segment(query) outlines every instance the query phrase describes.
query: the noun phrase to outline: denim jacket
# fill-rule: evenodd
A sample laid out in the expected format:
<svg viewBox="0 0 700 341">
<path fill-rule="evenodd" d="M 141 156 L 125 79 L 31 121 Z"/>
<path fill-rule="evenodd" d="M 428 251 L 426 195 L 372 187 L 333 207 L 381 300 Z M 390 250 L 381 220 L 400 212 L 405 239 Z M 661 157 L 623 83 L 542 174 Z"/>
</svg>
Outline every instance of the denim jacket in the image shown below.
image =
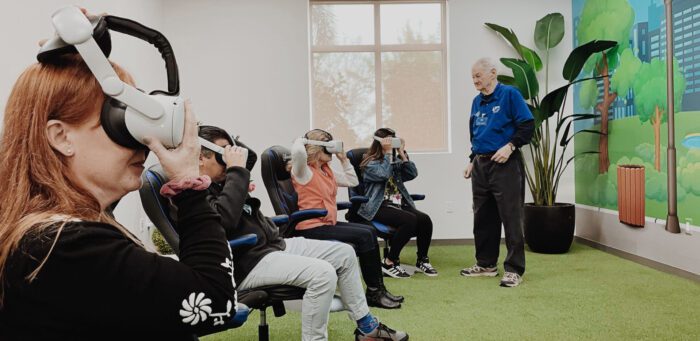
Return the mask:
<svg viewBox="0 0 700 341">
<path fill-rule="evenodd" d="M 369 221 L 373 219 L 384 200 L 385 189 L 389 179 L 393 174 L 395 183 L 403 199 L 403 203 L 411 206 L 415 208 L 415 205 L 403 183 L 403 182 L 415 179 L 418 173 L 414 162 L 410 161 L 401 161 L 391 165 L 391 155 L 385 155 L 383 160 L 371 160 L 362 171 L 362 180 L 365 191 L 365 195 L 369 198 L 369 202 L 361 204 L 357 212 L 359 216 Z"/>
</svg>

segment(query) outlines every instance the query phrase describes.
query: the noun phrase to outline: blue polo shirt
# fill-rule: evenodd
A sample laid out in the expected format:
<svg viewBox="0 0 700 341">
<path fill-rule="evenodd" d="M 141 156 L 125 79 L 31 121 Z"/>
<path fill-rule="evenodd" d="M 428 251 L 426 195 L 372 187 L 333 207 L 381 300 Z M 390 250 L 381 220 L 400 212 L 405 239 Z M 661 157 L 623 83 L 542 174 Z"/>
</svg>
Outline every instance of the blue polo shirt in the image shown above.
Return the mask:
<svg viewBox="0 0 700 341">
<path fill-rule="evenodd" d="M 511 141 L 519 124 L 534 119 L 532 114 L 518 89 L 514 87 L 498 83 L 493 93 L 487 97 L 480 93 L 474 98 L 471 109 L 470 124 L 470 129 L 472 148 L 472 152 L 476 154 L 488 154 L 493 153 Z"/>
</svg>

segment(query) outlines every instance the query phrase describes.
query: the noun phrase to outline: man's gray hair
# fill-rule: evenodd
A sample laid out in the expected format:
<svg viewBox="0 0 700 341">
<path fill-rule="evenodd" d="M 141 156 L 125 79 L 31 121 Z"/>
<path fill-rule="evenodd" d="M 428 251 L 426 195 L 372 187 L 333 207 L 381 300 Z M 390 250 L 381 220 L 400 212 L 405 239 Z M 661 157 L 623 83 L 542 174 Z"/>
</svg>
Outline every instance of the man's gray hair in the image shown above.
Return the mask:
<svg viewBox="0 0 700 341">
<path fill-rule="evenodd" d="M 478 59 L 473 65 L 473 67 L 477 67 L 478 69 L 483 70 L 489 71 L 493 69 L 497 70 L 498 72 L 498 69 L 496 65 L 492 59 L 487 57 L 485 57 Z"/>
</svg>

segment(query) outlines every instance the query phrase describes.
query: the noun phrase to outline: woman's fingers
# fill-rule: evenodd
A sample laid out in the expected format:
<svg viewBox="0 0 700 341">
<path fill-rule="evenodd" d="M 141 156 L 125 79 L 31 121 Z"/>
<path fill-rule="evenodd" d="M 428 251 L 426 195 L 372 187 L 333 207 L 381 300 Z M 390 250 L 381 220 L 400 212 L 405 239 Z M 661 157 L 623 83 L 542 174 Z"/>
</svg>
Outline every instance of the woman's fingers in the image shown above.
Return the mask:
<svg viewBox="0 0 700 341">
<path fill-rule="evenodd" d="M 191 104 L 190 100 L 185 100 L 185 111 L 184 128 L 182 144 L 184 145 L 191 146 L 198 144 L 198 128 L 196 122 L 196 118 L 193 110 Z"/>
<path fill-rule="evenodd" d="M 160 161 L 164 155 L 168 152 L 167 150 L 158 139 L 153 138 L 149 137 L 145 137 L 143 140 L 147 147 L 156 154 Z"/>
</svg>

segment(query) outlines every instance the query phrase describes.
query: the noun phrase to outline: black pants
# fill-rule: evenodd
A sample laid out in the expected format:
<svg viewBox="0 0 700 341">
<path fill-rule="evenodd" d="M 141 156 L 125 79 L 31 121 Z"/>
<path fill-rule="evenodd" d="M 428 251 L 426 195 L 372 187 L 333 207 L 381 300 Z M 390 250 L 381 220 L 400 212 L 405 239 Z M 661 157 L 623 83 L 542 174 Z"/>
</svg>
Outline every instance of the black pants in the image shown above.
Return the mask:
<svg viewBox="0 0 700 341">
<path fill-rule="evenodd" d="M 336 225 L 326 225 L 313 228 L 295 231 L 295 236 L 298 236 L 310 239 L 325 240 L 332 240 L 350 244 L 354 247 L 359 259 L 360 268 L 365 282 L 368 287 L 378 288 L 383 285 L 383 280 L 381 266 L 381 262 L 377 237 L 374 228 L 363 224 L 350 223 L 346 222 L 337 222 Z"/>
<path fill-rule="evenodd" d="M 432 221 L 428 215 L 408 205 L 403 205 L 401 208 L 389 205 L 383 204 L 375 215 L 373 220 L 396 228 L 397 230 L 393 235 L 390 241 L 390 247 L 388 257 L 393 262 L 399 262 L 399 257 L 402 250 L 411 238 L 415 236 L 417 239 L 417 259 L 420 260 L 428 256 L 428 251 L 431 242 L 433 229 Z"/>
<path fill-rule="evenodd" d="M 523 227 L 524 183 L 523 167 L 519 152 L 514 152 L 506 163 L 501 164 L 490 160 L 490 157 L 477 156 L 474 160 L 471 180 L 472 184 L 474 212 L 474 231 L 477 265 L 484 267 L 492 267 L 497 265 L 498 261 L 501 233 L 501 225 L 503 225 L 507 250 L 507 254 L 504 264 L 505 271 L 512 272 L 522 275 L 525 270 L 525 261 Z"/>
</svg>

